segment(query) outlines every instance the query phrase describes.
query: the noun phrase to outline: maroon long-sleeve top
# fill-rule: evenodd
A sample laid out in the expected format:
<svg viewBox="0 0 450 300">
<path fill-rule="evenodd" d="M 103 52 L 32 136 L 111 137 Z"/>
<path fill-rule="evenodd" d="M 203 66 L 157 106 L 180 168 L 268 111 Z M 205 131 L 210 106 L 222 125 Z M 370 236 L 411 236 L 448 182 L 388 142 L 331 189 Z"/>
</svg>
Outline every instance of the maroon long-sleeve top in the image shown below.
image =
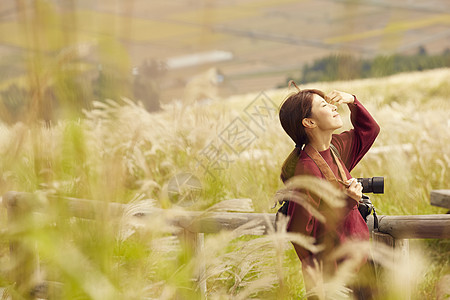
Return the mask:
<svg viewBox="0 0 450 300">
<path fill-rule="evenodd" d="M 380 130 L 379 126 L 369 113 L 355 97 L 354 103 L 348 105 L 351 113 L 351 121 L 353 125 L 353 129 L 332 136 L 332 143 L 338 150 L 343 167 L 348 179 L 352 178 L 349 172 L 353 169 L 367 152 L 375 140 Z M 339 242 L 341 243 L 348 239 L 369 240 L 369 234 L 368 228 L 357 208 L 356 201 L 350 198 L 347 198 L 349 210 L 346 211 L 342 221 L 335 230 Z M 291 217 L 288 227 L 288 231 L 300 232 L 306 235 L 312 236 L 320 240 L 327 232 L 326 227 L 318 221 L 301 206 L 292 201 L 290 201 L 287 215 Z M 325 179 L 325 178 L 313 160 L 302 150 L 296 166 L 295 175 L 310 175 Z M 341 178 L 337 167 L 330 149 L 319 152 L 328 164 L 337 178 Z M 311 256 L 310 252 L 296 245 L 296 250 L 299 257 L 302 261 Z M 321 210 L 321 201 L 316 197 L 309 195 L 308 200 Z"/>
</svg>

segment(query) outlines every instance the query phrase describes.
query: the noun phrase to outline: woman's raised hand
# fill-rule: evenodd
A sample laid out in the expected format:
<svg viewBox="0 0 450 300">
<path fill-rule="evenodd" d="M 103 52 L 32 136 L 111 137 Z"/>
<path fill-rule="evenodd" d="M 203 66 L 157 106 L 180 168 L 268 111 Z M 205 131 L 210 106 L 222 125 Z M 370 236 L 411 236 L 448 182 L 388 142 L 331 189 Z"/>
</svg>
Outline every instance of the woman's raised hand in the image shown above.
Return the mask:
<svg viewBox="0 0 450 300">
<path fill-rule="evenodd" d="M 338 106 L 342 104 L 350 104 L 354 103 L 354 97 L 353 95 L 348 93 L 335 90 L 326 95 L 326 100 L 331 104 Z"/>
</svg>

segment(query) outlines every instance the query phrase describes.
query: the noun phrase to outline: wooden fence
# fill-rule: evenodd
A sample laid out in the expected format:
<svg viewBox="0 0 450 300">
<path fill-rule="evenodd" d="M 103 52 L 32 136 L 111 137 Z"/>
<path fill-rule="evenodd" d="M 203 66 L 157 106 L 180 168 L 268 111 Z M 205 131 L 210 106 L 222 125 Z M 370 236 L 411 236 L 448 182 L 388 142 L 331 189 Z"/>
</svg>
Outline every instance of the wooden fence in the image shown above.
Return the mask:
<svg viewBox="0 0 450 300">
<path fill-rule="evenodd" d="M 179 227 L 182 233 L 180 237 L 181 241 L 191 245 L 194 252 L 202 249 L 203 245 L 204 233 L 214 233 L 224 230 L 232 230 L 250 222 L 260 225 L 260 232 L 254 234 L 266 234 L 274 223 L 276 214 L 262 213 L 239 213 L 223 212 L 217 213 L 191 212 L 175 213 L 171 212 L 167 217 L 170 224 Z M 434 214 L 432 215 L 385 216 L 379 216 L 379 230 L 372 232 L 373 243 L 381 242 L 395 248 L 399 248 L 407 255 L 409 248 L 408 239 L 435 239 L 450 238 L 450 214 Z M 107 209 L 109 215 L 120 216 L 126 209 L 128 205 L 116 203 L 106 203 L 98 201 L 67 198 L 48 198 L 48 202 L 44 203 L 39 202 L 30 194 L 15 192 L 8 192 L 3 197 L 3 204 L 7 210 L 9 228 L 14 228 L 13 226 L 31 212 L 45 212 L 52 201 L 65 201 L 69 215 L 82 218 L 94 218 L 98 212 Z M 39 268 L 36 256 L 30 249 L 21 244 L 20 239 L 12 239 L 10 243 L 10 255 L 16 267 L 11 274 L 12 279 L 16 284 L 19 292 L 24 292 L 31 288 L 28 284 L 35 269 Z M 153 214 L 163 215 L 169 211 L 156 208 L 147 213 L 139 212 L 132 216 L 151 222 Z M 206 282 L 199 282 L 201 290 L 206 293 Z M 369 228 L 373 228 L 373 219 L 369 219 L 368 224 Z M 29 262 L 21 264 L 20 261 L 25 259 Z"/>
</svg>

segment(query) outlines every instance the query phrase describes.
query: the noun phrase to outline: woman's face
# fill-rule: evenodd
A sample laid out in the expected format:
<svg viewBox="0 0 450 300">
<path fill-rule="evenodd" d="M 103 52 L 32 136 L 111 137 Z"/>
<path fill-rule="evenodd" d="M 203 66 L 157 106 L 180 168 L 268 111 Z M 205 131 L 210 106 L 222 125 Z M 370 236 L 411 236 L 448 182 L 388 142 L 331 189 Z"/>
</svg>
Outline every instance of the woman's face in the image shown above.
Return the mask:
<svg viewBox="0 0 450 300">
<path fill-rule="evenodd" d="M 330 130 L 334 130 L 340 128 L 343 124 L 341 117 L 337 111 L 337 106 L 328 103 L 320 96 L 314 93 L 313 98 L 311 114 L 311 118 L 314 120 L 317 127 L 325 131 Z"/>
</svg>

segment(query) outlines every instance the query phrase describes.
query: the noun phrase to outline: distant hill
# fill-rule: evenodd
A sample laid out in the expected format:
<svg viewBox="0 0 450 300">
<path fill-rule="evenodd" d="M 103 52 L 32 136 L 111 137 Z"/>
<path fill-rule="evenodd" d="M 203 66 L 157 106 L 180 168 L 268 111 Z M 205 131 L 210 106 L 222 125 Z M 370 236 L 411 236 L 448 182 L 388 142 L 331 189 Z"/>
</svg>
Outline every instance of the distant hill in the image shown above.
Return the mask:
<svg viewBox="0 0 450 300">
<path fill-rule="evenodd" d="M 0 16 L 0 54 L 5 60 L 0 64 L 20 64 L 24 62 L 23 56 L 29 52 L 42 51 L 50 57 L 63 46 L 87 43 L 95 48 L 87 57 L 87 61 L 96 68 L 99 63 L 105 65 L 105 61 L 122 64 L 119 69 L 130 74 L 146 60 L 171 61 L 178 57 L 216 51 L 231 54 L 231 58 L 218 61 L 203 61 L 167 71 L 161 84 L 161 100 L 165 102 L 184 97 L 187 85 L 192 78 L 214 67 L 223 77 L 223 82 L 219 87 L 219 98 L 241 93 L 255 92 L 275 87 L 285 82 L 286 77 L 299 77 L 305 64 L 332 54 L 345 53 L 364 59 L 383 54 L 413 54 L 422 46 L 431 54 L 440 53 L 450 46 L 448 28 L 450 17 L 450 2 L 446 0 L 427 1 L 423 0 L 403 1 L 355 1 L 321 0 L 310 1 L 276 0 L 215 1 L 201 2 L 182 0 L 169 3 L 163 0 L 143 1 L 126 1 L 114 4 L 107 1 L 76 1 L 69 5 L 63 1 L 39 1 L 40 5 L 25 4 L 21 7 L 17 7 L 14 0 L 3 0 Z M 42 16 L 49 13 L 56 14 L 51 18 L 29 19 L 28 28 L 40 31 L 24 32 L 23 17 Z M 15 71 L 11 74 L 0 76 L 0 80 L 10 80 L 17 75 Z M 49 2 L 49 8 L 41 4 Z M 41 27 L 35 22 L 42 22 Z M 19 70 L 26 68 L 20 65 Z"/>
</svg>

